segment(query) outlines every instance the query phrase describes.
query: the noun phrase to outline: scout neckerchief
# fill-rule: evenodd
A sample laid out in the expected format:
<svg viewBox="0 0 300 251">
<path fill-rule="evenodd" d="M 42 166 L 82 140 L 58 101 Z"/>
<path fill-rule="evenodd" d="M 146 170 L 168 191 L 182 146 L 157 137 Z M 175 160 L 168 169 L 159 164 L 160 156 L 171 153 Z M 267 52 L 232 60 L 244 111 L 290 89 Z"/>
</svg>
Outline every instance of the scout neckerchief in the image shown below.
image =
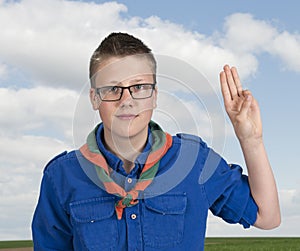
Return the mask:
<svg viewBox="0 0 300 251">
<path fill-rule="evenodd" d="M 144 190 L 150 185 L 158 170 L 160 160 L 172 145 L 172 137 L 170 134 L 163 132 L 161 128 L 154 121 L 150 121 L 149 125 L 153 139 L 153 143 L 149 154 L 147 158 L 139 178 L 136 184 L 133 189 L 127 192 L 113 180 L 110 176 L 110 171 L 111 169 L 108 165 L 104 157 L 100 151 L 97 144 L 96 139 L 96 132 L 99 126 L 99 125 L 88 135 L 87 139 L 87 143 L 83 145 L 80 149 L 80 151 L 86 159 L 93 163 L 95 166 L 98 177 L 104 185 L 105 189 L 108 193 L 116 195 L 122 198 L 116 202 L 115 207 L 116 213 L 119 220 L 122 218 L 123 208 L 130 207 L 136 205 L 138 202 L 139 192 Z"/>
</svg>

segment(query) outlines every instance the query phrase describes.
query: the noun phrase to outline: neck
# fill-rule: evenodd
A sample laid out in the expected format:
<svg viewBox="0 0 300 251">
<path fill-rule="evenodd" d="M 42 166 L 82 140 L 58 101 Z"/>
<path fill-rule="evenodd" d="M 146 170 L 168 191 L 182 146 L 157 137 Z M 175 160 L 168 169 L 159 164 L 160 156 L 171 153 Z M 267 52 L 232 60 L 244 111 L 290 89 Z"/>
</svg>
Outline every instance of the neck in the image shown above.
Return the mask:
<svg viewBox="0 0 300 251">
<path fill-rule="evenodd" d="M 124 137 L 117 135 L 112 135 L 111 131 L 105 130 L 105 127 L 104 130 L 104 143 L 107 149 L 109 150 L 123 161 L 123 166 L 126 172 L 129 173 L 134 167 L 134 163 L 139 154 L 141 153 L 145 146 L 147 141 L 148 133 L 148 128 L 139 134 L 134 136 L 128 137 Z"/>
</svg>

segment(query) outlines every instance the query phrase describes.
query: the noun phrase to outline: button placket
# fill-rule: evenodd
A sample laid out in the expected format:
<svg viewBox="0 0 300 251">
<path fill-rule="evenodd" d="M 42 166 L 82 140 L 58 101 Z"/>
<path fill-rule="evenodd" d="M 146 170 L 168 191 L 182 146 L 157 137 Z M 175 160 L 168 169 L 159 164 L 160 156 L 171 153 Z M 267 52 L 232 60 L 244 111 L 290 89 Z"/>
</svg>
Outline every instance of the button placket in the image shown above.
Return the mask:
<svg viewBox="0 0 300 251">
<path fill-rule="evenodd" d="M 140 209 L 140 203 L 132 207 L 129 207 L 125 209 L 126 215 L 126 219 L 128 239 L 128 250 L 143 250 L 142 235 L 141 224 L 139 215 Z"/>
</svg>

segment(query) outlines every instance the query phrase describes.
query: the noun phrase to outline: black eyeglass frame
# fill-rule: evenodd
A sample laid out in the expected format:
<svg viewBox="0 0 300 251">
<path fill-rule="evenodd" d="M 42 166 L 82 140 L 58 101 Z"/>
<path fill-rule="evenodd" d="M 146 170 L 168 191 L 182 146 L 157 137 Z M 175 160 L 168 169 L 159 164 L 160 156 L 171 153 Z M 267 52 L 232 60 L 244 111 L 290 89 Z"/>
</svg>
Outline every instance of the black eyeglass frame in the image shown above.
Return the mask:
<svg viewBox="0 0 300 251">
<path fill-rule="evenodd" d="M 129 92 L 132 98 L 132 99 L 139 100 L 150 98 L 151 98 L 155 89 L 155 87 L 157 83 L 140 83 L 142 84 L 137 84 L 125 87 L 121 86 L 107 86 L 96 88 L 96 92 L 99 96 L 101 100 L 101 101 L 108 102 L 113 102 L 121 100 L 122 97 L 125 89 L 128 89 Z M 122 89 L 121 90 L 120 97 L 117 99 L 110 100 L 103 98 L 102 98 L 100 93 L 101 89 L 114 88 L 114 87 Z M 130 89 L 135 87 L 137 86 L 151 86 L 151 93 L 149 96 L 141 98 L 137 98 L 133 96 L 133 94 L 134 92 Z"/>
</svg>

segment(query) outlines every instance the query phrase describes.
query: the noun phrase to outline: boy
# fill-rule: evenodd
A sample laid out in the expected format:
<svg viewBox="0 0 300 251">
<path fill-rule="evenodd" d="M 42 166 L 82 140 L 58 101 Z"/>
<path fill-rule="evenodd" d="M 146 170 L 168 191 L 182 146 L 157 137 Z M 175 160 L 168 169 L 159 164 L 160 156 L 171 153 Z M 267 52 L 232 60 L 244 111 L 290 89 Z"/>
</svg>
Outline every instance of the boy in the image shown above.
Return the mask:
<svg viewBox="0 0 300 251">
<path fill-rule="evenodd" d="M 156 103 L 158 89 L 156 83 L 156 62 L 151 50 L 140 40 L 126 33 L 113 33 L 104 39 L 91 58 L 90 67 L 90 77 L 91 81 L 90 98 L 94 110 L 98 110 L 102 121 L 89 135 L 86 143 L 79 150 L 61 154 L 48 163 L 44 172 L 39 200 L 32 223 L 34 246 L 35 250 L 141 250 L 149 251 L 160 250 L 203 250 L 208 209 L 229 223 L 241 223 L 246 229 L 252 225 L 264 229 L 270 229 L 280 225 L 280 213 L 276 185 L 262 140 L 262 128 L 258 104 L 249 91 L 243 90 L 236 69 L 226 65 L 220 75 L 220 82 L 226 110 L 230 118 L 244 155 L 249 177 L 242 175 L 239 165 L 229 165 L 203 142 L 199 137 L 183 134 L 172 136 L 165 132 L 151 119 Z M 190 168 L 189 172 L 180 178 L 180 182 L 170 185 L 175 178 L 173 170 L 178 174 L 186 168 Z M 208 167 L 215 170 L 205 182 L 199 182 L 199 178 Z M 160 177 L 164 177 L 162 183 Z"/>
</svg>

